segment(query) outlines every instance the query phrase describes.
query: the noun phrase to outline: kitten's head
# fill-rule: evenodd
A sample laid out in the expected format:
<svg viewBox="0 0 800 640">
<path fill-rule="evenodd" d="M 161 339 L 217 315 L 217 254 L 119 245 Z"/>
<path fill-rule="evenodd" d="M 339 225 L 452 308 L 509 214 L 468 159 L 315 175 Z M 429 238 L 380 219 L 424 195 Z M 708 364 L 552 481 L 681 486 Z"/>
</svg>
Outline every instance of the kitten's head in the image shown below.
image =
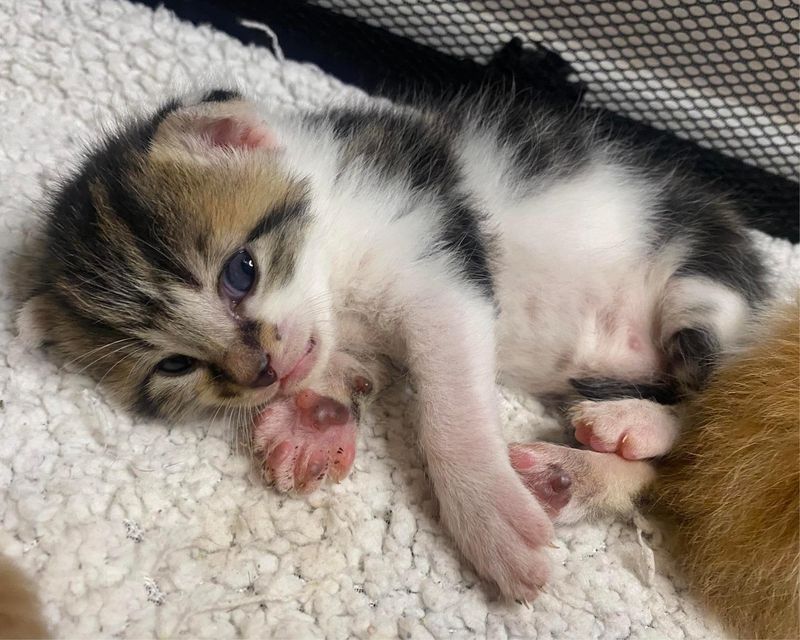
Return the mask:
<svg viewBox="0 0 800 640">
<path fill-rule="evenodd" d="M 65 357 L 103 382 L 125 404 L 144 414 L 173 418 L 237 407 L 256 408 L 279 392 L 294 389 L 326 363 L 331 317 L 323 266 L 307 240 L 312 212 L 304 179 L 285 172 L 278 140 L 251 105 L 232 92 L 214 91 L 193 104 L 170 103 L 147 120 L 136 122 L 113 135 L 88 157 L 79 173 L 56 193 L 47 221 L 41 283 L 23 309 L 20 322 L 33 324 L 35 333 Z"/>
</svg>

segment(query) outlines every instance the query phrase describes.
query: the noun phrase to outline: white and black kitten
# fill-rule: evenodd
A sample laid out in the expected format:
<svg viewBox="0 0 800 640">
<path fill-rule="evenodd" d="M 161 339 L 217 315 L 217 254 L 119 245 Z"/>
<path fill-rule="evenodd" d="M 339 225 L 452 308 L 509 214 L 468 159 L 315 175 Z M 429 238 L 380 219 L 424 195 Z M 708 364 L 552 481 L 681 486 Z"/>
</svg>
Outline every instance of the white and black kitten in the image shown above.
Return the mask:
<svg viewBox="0 0 800 640">
<path fill-rule="evenodd" d="M 22 313 L 64 357 L 77 360 L 137 412 L 176 420 L 190 414 L 246 409 L 268 475 L 281 490 L 313 491 L 326 477 L 341 478 L 349 471 L 355 452 L 355 412 L 347 410 L 352 398 L 386 382 L 389 363 L 408 371 L 419 394 L 419 441 L 444 524 L 477 571 L 511 597 L 533 599 L 549 576 L 545 547 L 553 535 L 552 518 L 572 519 L 593 505 L 623 503 L 651 472 L 643 461 L 669 451 L 679 429 L 673 402 L 703 383 L 719 350 L 735 342 L 743 324 L 766 294 L 763 269 L 731 201 L 614 141 L 579 114 L 499 105 L 485 99 L 414 108 L 351 105 L 318 113 L 284 113 L 251 103 L 235 92 L 217 89 L 199 98 L 174 99 L 149 117 L 134 121 L 99 144 L 55 196 L 47 219 L 42 279 Z M 596 451 L 559 454 L 555 446 L 508 449 L 501 435 L 495 379 L 535 394 L 568 402 L 577 440 Z"/>
</svg>

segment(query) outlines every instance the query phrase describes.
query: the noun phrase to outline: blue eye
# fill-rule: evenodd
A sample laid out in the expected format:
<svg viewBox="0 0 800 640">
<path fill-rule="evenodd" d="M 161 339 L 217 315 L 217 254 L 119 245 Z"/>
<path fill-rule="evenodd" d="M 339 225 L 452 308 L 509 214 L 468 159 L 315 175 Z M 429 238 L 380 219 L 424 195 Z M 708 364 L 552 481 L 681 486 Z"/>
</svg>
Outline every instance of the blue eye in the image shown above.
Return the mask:
<svg viewBox="0 0 800 640">
<path fill-rule="evenodd" d="M 236 302 L 241 301 L 250 290 L 255 282 L 256 274 L 256 269 L 254 261 L 248 251 L 242 249 L 232 256 L 223 268 L 220 278 L 221 289 L 227 297 Z"/>
<path fill-rule="evenodd" d="M 157 369 L 161 374 L 176 376 L 184 375 L 192 371 L 196 367 L 197 363 L 195 359 L 188 356 L 180 355 L 175 355 L 164 359 L 157 364 Z"/>
</svg>

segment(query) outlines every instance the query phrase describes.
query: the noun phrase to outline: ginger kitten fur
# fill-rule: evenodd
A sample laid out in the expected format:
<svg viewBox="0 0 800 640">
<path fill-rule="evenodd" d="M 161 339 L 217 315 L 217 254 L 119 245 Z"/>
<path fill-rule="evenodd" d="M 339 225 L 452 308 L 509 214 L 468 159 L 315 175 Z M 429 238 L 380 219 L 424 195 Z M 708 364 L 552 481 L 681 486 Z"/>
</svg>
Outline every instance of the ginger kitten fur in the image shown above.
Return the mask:
<svg viewBox="0 0 800 640">
<path fill-rule="evenodd" d="M 676 556 L 695 590 L 740 637 L 765 638 L 799 638 L 800 630 L 800 432 L 800 309 L 796 303 L 777 312 L 754 344 L 737 355 L 713 375 L 707 389 L 688 404 L 687 430 L 661 468 L 652 492 L 657 508 L 667 512 L 676 525 Z"/>
</svg>

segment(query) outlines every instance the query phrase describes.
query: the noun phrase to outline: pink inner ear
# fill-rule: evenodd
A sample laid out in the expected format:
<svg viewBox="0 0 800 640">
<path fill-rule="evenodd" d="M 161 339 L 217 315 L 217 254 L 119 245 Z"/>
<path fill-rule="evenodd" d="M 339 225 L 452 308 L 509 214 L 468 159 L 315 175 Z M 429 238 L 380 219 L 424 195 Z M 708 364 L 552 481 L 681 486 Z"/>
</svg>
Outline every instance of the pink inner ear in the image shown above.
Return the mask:
<svg viewBox="0 0 800 640">
<path fill-rule="evenodd" d="M 274 149 L 278 146 L 277 141 L 272 133 L 263 126 L 255 125 L 239 119 L 228 117 L 213 121 L 204 128 L 204 136 L 212 145 L 221 147 L 254 149 Z"/>
</svg>

